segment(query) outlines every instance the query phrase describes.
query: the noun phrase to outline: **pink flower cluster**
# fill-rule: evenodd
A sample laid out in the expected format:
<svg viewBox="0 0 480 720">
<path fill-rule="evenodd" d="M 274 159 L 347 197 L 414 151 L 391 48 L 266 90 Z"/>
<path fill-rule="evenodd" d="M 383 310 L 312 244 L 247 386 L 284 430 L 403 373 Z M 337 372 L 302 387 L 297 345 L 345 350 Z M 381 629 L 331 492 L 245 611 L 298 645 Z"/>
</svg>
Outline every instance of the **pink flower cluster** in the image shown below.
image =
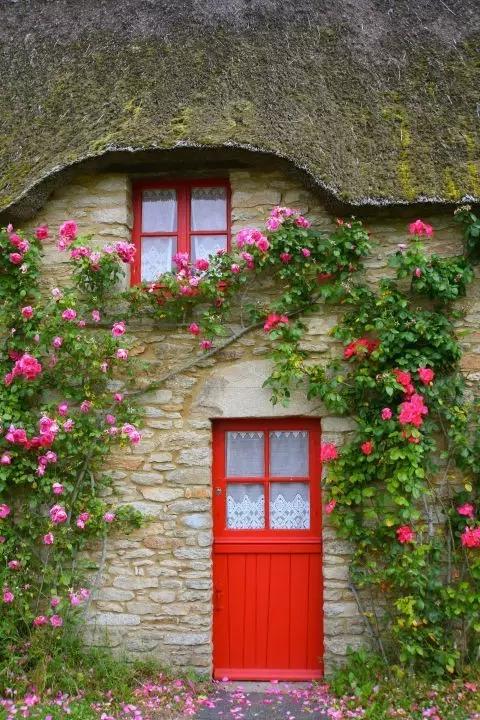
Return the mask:
<svg viewBox="0 0 480 720">
<path fill-rule="evenodd" d="M 11 371 L 4 376 L 4 382 L 8 387 L 16 377 L 22 377 L 28 380 L 34 380 L 42 371 L 42 365 L 36 358 L 27 353 L 23 353 L 15 362 L 14 366 Z"/>
<path fill-rule="evenodd" d="M 114 246 L 115 251 L 120 259 L 127 264 L 133 262 L 135 257 L 136 252 L 136 248 L 134 244 L 122 241 L 117 241 Z"/>
<path fill-rule="evenodd" d="M 135 445 L 139 443 L 141 439 L 141 435 L 139 431 L 135 427 L 135 426 L 129 423 L 124 423 L 121 429 L 123 435 L 127 436 L 131 443 Z"/>
<path fill-rule="evenodd" d="M 291 208 L 277 206 L 272 209 L 266 223 L 267 230 L 273 232 L 279 229 L 282 224 L 287 220 L 292 220 L 297 227 L 306 228 L 310 228 L 311 222 L 301 215 L 299 211 Z"/>
<path fill-rule="evenodd" d="M 89 599 L 90 595 L 90 591 L 85 588 L 80 588 L 78 592 L 70 592 L 69 596 L 70 604 L 73 606 L 77 606 Z"/>
<path fill-rule="evenodd" d="M 410 424 L 417 428 L 421 426 L 423 422 L 423 416 L 428 414 L 428 407 L 424 404 L 424 400 L 422 395 L 415 393 L 410 397 L 410 399 L 400 404 L 399 422 L 403 425 Z"/>
<path fill-rule="evenodd" d="M 276 328 L 280 325 L 286 325 L 290 322 L 287 315 L 280 315 L 276 313 L 272 313 L 268 315 L 263 327 L 264 332 L 270 332 Z"/>
<path fill-rule="evenodd" d="M 57 246 L 59 250 L 65 250 L 76 238 L 78 234 L 78 227 L 75 221 L 71 220 L 67 220 L 60 226 L 59 231 L 59 238 Z"/>
<path fill-rule="evenodd" d="M 419 219 L 416 220 L 416 221 L 409 224 L 408 229 L 410 234 L 418 236 L 425 236 L 430 237 L 433 233 L 433 227 Z"/>
<path fill-rule="evenodd" d="M 10 443 L 23 446 L 27 450 L 51 446 L 54 441 L 59 428 L 56 421 L 44 415 L 39 422 L 39 435 L 34 437 L 29 440 L 27 436 L 26 431 L 22 428 L 18 428 L 11 424 L 4 438 Z M 50 455 L 48 462 L 53 462 L 53 455 Z"/>
<path fill-rule="evenodd" d="M 262 252 L 267 252 L 270 246 L 268 239 L 257 229 L 253 228 L 243 228 L 237 235 L 237 247 L 242 248 L 245 246 L 255 246 Z"/>
<path fill-rule="evenodd" d="M 379 342 L 378 340 L 362 337 L 350 343 L 344 350 L 343 355 L 346 360 L 356 356 L 363 357 L 370 354 L 379 347 Z"/>
<path fill-rule="evenodd" d="M 9 233 L 9 240 L 12 246 L 16 251 L 9 254 L 9 260 L 12 264 L 17 265 L 21 265 L 24 260 L 24 253 L 28 252 L 30 246 L 27 240 L 25 240 L 13 232 L 13 228 L 10 224 L 7 228 L 7 232 Z"/>
</svg>

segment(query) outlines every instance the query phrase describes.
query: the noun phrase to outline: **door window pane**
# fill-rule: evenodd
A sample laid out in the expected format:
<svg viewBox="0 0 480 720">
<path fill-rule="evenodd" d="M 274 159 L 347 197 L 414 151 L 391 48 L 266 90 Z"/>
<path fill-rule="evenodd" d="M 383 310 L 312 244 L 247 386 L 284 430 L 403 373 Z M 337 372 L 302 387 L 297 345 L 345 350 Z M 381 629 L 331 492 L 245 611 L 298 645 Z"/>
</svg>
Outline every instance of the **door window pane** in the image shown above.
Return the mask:
<svg viewBox="0 0 480 720">
<path fill-rule="evenodd" d="M 144 232 L 172 232 L 177 230 L 177 208 L 176 191 L 172 189 L 151 189 L 142 192 L 142 228 Z"/>
<path fill-rule="evenodd" d="M 176 237 L 146 237 L 142 238 L 141 263 L 141 280 L 149 282 L 157 279 L 159 275 L 171 270 L 172 266 L 172 258 L 176 251 Z"/>
<path fill-rule="evenodd" d="M 270 432 L 270 475 L 280 477 L 299 477 L 308 476 L 308 455 L 309 435 L 307 431 L 297 430 L 289 431 L 274 431 Z"/>
<path fill-rule="evenodd" d="M 214 255 L 219 249 L 226 249 L 227 245 L 227 235 L 200 235 L 200 236 L 191 236 L 191 244 L 192 260 L 194 261 L 198 259 L 207 259 L 210 255 Z"/>
<path fill-rule="evenodd" d="M 310 514 L 309 487 L 308 483 L 280 482 L 272 482 L 270 485 L 270 527 L 273 529 L 309 529 L 310 525 Z"/>
<path fill-rule="evenodd" d="M 227 433 L 227 454 L 227 477 L 264 477 L 264 433 L 255 431 L 232 431 Z"/>
<path fill-rule="evenodd" d="M 264 486 L 260 484 L 227 483 L 227 511 L 226 524 L 228 529 L 255 529 L 264 528 L 265 520 L 264 497 Z"/>
<path fill-rule="evenodd" d="M 191 193 L 191 230 L 225 230 L 227 227 L 227 219 L 226 212 L 227 208 L 226 195 L 226 189 L 223 187 L 203 187 L 199 188 L 192 188 Z"/>
</svg>

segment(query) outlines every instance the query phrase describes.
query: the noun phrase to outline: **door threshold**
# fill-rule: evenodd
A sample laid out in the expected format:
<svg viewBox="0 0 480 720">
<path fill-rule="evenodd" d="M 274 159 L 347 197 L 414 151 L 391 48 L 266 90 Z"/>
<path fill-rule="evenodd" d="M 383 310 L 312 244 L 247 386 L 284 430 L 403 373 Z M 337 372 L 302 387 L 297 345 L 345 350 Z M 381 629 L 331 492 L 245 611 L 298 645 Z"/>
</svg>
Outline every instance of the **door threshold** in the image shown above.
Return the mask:
<svg viewBox="0 0 480 720">
<path fill-rule="evenodd" d="M 266 681 L 271 683 L 277 681 L 287 682 L 319 680 L 323 678 L 323 673 L 321 669 L 270 669 L 248 668 L 219 668 L 214 671 L 213 676 L 215 680 L 224 682 L 244 680 L 253 681 Z"/>
</svg>

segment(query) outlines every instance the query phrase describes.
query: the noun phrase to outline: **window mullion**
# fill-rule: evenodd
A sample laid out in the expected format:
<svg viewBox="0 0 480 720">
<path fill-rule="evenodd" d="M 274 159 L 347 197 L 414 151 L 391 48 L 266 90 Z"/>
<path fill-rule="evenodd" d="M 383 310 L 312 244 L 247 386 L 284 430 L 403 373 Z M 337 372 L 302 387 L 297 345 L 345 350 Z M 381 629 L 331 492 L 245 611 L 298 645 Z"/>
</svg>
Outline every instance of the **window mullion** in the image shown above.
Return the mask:
<svg viewBox="0 0 480 720">
<path fill-rule="evenodd" d="M 189 188 L 186 186 L 182 186 L 178 188 L 178 214 L 177 218 L 178 236 L 178 251 L 181 252 L 190 254 L 189 231 Z"/>
</svg>

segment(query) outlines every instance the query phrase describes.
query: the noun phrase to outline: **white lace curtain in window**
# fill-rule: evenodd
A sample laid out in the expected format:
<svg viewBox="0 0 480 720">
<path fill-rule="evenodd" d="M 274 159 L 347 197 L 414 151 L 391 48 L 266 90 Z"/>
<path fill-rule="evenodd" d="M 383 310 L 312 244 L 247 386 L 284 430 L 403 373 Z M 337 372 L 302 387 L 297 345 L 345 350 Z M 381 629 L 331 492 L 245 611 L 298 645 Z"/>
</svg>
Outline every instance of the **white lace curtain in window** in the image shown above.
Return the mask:
<svg viewBox="0 0 480 720">
<path fill-rule="evenodd" d="M 263 528 L 265 523 L 264 488 L 262 484 L 248 484 L 236 483 L 227 485 L 227 528 L 232 529 L 258 529 Z"/>
<path fill-rule="evenodd" d="M 308 476 L 308 443 L 309 439 L 307 431 L 297 430 L 287 431 L 274 431 L 270 432 L 270 475 L 280 477 L 304 477 Z"/>
<path fill-rule="evenodd" d="M 270 485 L 270 527 L 273 529 L 309 529 L 310 525 L 310 514 L 309 487 L 307 483 L 287 482 L 278 483 L 272 482 Z"/>
</svg>

